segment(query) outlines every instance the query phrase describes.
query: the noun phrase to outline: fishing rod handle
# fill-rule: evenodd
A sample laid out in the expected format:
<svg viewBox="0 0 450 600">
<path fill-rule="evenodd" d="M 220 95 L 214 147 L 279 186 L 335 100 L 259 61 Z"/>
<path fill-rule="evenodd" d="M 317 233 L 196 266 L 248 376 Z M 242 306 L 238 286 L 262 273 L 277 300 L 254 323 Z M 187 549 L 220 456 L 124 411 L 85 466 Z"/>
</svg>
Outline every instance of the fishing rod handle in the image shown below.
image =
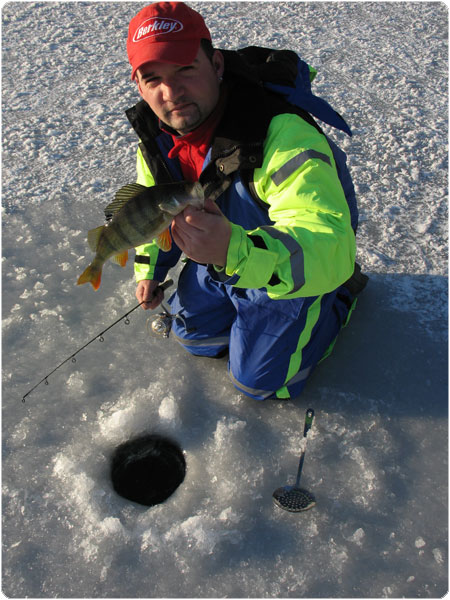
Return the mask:
<svg viewBox="0 0 450 600">
<path fill-rule="evenodd" d="M 160 290 L 164 291 L 173 285 L 173 283 L 174 283 L 172 279 L 168 279 L 163 283 L 159 285 L 157 289 L 162 289 Z"/>
</svg>

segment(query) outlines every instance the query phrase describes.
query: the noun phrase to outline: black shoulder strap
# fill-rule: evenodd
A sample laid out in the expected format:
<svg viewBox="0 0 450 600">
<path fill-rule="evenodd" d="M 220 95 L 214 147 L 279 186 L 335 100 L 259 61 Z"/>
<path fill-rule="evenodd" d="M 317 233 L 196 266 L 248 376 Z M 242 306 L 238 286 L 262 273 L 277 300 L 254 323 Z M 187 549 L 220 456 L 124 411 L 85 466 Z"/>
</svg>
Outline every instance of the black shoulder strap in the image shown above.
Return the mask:
<svg viewBox="0 0 450 600">
<path fill-rule="evenodd" d="M 155 116 L 148 105 L 145 101 L 140 101 L 138 104 L 125 111 L 128 119 L 141 141 L 139 145 L 142 155 L 154 178 L 158 184 L 172 183 L 174 180 L 165 162 L 155 139 L 157 137 L 159 130 Z"/>
</svg>

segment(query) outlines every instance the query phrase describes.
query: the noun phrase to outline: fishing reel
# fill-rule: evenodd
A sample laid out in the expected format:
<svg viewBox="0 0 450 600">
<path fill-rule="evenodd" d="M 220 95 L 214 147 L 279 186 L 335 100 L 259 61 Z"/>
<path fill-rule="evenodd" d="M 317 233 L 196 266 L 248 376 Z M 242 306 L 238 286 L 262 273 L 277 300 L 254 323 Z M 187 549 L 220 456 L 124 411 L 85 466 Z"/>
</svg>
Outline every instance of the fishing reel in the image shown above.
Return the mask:
<svg viewBox="0 0 450 600">
<path fill-rule="evenodd" d="M 162 337 L 166 339 L 168 338 L 172 327 L 173 320 L 172 316 L 165 313 L 159 313 L 147 319 L 147 331 L 150 336 L 155 337 Z"/>
<path fill-rule="evenodd" d="M 152 316 L 147 319 L 147 330 L 148 334 L 152 337 L 163 337 L 164 339 L 168 339 L 171 331 L 174 319 L 180 319 L 186 327 L 185 319 L 178 314 L 172 316 L 164 306 L 163 308 L 164 312 Z"/>
</svg>

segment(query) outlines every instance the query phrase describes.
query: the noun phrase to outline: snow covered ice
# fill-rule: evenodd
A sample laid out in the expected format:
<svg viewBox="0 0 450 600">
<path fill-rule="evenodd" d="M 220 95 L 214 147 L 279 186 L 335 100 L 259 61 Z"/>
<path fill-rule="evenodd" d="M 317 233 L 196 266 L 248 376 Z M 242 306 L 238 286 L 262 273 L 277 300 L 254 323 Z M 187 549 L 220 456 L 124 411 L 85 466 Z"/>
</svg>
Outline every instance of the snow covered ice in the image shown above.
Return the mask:
<svg viewBox="0 0 450 600">
<path fill-rule="evenodd" d="M 77 278 L 92 257 L 85 238 L 118 188 L 134 180 L 136 140 L 123 112 L 139 99 L 131 82 L 125 47 L 128 21 L 145 3 L 8 2 L 2 6 L 3 411 L 3 593 L 10 597 L 440 597 L 447 591 L 447 97 L 447 8 L 444 3 L 192 2 L 203 13 L 218 47 L 233 48 L 249 45 L 294 49 L 319 72 L 313 89 L 332 103 L 350 123 L 355 137 L 335 136 L 348 155 L 359 198 L 361 222 L 358 234 L 358 260 L 371 278 L 348 328 L 344 330 L 331 356 L 319 366 L 303 395 L 291 402 L 256 402 L 237 394 L 226 376 L 226 362 L 190 358 L 174 342 L 147 337 L 145 312 L 134 311 L 127 326 L 123 321 L 57 371 L 22 402 L 22 395 L 60 362 L 135 305 L 132 266 L 105 265 L 100 291 L 75 286 Z M 114 494 L 109 477 L 110 457 L 118 444 L 144 431 L 170 435 L 183 447 L 187 464 L 186 479 L 169 501 L 148 510 Z M 317 414 L 308 441 L 302 484 L 316 496 L 317 505 L 307 513 L 289 514 L 272 504 L 272 490 L 295 481 L 305 411 L 310 405 Z"/>
</svg>

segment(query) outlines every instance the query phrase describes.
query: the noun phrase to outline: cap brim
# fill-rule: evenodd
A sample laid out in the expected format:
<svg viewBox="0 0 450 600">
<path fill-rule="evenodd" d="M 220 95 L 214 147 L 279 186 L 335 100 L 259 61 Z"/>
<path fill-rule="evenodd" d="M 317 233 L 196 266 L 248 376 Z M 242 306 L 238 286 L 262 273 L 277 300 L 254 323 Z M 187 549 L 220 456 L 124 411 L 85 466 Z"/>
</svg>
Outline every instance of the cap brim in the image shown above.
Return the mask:
<svg viewBox="0 0 450 600">
<path fill-rule="evenodd" d="M 139 58 L 133 66 L 131 79 L 134 80 L 137 70 L 144 65 L 150 62 L 160 62 L 185 66 L 192 64 L 197 57 L 200 47 L 200 40 L 186 40 L 188 41 L 170 42 L 160 42 L 149 44 L 145 52 L 140 52 Z"/>
</svg>

